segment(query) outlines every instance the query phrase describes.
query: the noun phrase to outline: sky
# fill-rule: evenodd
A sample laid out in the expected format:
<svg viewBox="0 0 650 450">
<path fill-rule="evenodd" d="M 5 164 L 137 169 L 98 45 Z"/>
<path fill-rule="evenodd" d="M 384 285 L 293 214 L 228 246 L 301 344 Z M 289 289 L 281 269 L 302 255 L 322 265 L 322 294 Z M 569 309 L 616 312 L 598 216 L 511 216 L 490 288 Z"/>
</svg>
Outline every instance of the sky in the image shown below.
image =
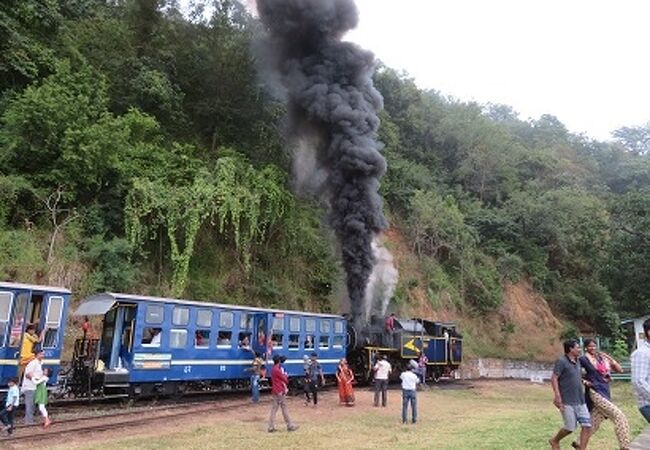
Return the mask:
<svg viewBox="0 0 650 450">
<path fill-rule="evenodd" d="M 457 99 L 506 104 L 518 111 L 521 119 L 536 118 L 543 114 L 554 114 L 570 131 L 601 140 L 610 139 L 610 132 L 622 126 L 642 125 L 650 121 L 650 25 L 650 2 L 643 0 L 592 1 L 580 0 L 446 0 L 356 0 L 360 15 L 359 27 L 345 37 L 372 51 L 385 65 L 408 72 L 420 88 L 430 88 Z"/>
<path fill-rule="evenodd" d="M 520 115 L 520 119 L 537 118 L 543 114 L 554 114 L 570 131 L 601 140 L 610 139 L 612 131 L 623 126 L 638 126 L 650 122 L 650 25 L 650 0 L 355 0 L 360 13 L 360 25 L 345 37 L 374 52 L 377 58 L 390 67 L 408 73 L 420 88 L 435 90 L 460 100 L 511 105 Z M 255 0 L 239 0 L 251 7 Z M 180 0 L 185 9 L 190 0 Z"/>
</svg>

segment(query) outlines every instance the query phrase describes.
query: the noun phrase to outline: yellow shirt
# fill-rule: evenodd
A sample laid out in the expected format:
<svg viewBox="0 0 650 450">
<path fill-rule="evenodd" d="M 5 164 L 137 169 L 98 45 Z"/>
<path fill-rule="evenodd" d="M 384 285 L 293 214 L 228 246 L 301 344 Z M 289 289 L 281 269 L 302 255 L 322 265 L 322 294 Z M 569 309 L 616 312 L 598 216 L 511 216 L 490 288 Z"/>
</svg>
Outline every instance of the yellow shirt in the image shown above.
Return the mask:
<svg viewBox="0 0 650 450">
<path fill-rule="evenodd" d="M 22 344 L 20 355 L 21 360 L 29 359 L 33 357 L 33 352 L 34 344 L 39 342 L 39 337 L 25 332 Z"/>
</svg>

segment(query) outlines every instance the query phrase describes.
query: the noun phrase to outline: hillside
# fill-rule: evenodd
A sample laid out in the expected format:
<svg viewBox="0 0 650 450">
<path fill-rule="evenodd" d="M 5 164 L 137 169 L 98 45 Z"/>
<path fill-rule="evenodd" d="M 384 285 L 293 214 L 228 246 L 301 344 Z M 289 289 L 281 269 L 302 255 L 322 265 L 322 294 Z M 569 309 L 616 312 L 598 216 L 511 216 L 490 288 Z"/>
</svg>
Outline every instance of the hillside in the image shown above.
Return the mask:
<svg viewBox="0 0 650 450">
<path fill-rule="evenodd" d="M 176 2 L 140 0 L 71 2 L 25 0 L 6 7 L 0 26 L 0 122 L 0 279 L 71 286 L 77 297 L 106 290 L 315 311 L 340 311 L 347 298 L 345 277 L 358 254 L 342 250 L 343 225 L 365 232 L 361 251 L 369 254 L 368 238 L 390 223 L 383 239 L 393 254 L 400 276 L 388 308 L 408 313 L 461 322 L 469 354 L 548 358 L 559 335 L 577 334 L 576 327 L 616 337 L 620 317 L 645 313 L 650 302 L 650 273 L 645 269 L 650 258 L 650 124 L 625 127 L 615 132 L 615 141 L 601 142 L 571 133 L 551 114 L 524 120 L 509 106 L 460 102 L 441 93 L 421 89 L 407 76 L 379 63 L 362 67 L 363 115 L 364 142 L 372 143 L 372 178 L 355 176 L 367 167 L 359 163 L 347 187 L 364 178 L 364 191 L 348 189 L 375 209 L 347 208 L 352 220 L 362 211 L 362 225 L 331 212 L 341 174 L 316 165 L 315 148 L 344 140 L 326 134 L 327 129 L 289 134 L 297 115 L 277 92 L 276 79 L 265 72 L 263 46 L 269 31 L 237 1 L 196 2 L 193 14 L 181 15 Z M 334 91 L 348 78 L 336 71 L 328 88 Z M 346 105 L 355 114 L 353 101 Z"/>
</svg>

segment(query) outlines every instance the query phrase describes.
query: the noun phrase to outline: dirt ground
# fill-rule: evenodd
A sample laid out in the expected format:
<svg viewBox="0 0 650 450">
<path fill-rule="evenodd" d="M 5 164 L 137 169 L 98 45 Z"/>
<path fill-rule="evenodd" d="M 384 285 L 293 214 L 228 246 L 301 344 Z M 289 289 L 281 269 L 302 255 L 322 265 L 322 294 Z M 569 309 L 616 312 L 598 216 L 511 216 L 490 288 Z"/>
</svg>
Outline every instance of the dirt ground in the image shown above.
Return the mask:
<svg viewBox="0 0 650 450">
<path fill-rule="evenodd" d="M 305 406 L 302 397 L 290 397 L 288 403 L 290 416 L 300 429 L 293 433 L 286 432 L 280 412 L 276 422 L 277 433 L 270 434 L 266 432 L 270 404 L 268 394 L 258 405 L 248 404 L 235 410 L 208 412 L 184 417 L 165 417 L 138 427 L 100 432 L 67 438 L 64 442 L 47 439 L 47 432 L 43 432 L 44 444 L 40 448 L 81 449 L 131 448 L 142 449 L 201 449 L 300 448 L 329 449 L 339 447 L 373 449 L 415 448 L 424 449 L 545 449 L 547 440 L 560 426 L 559 415 L 552 405 L 550 386 L 521 381 L 502 380 L 443 384 L 418 392 L 418 425 L 401 425 L 401 392 L 395 388 L 389 391 L 388 408 L 373 408 L 373 393 L 367 388 L 357 388 L 356 393 L 357 401 L 354 407 L 339 406 L 335 389 L 320 394 L 318 407 Z M 615 386 L 614 396 L 629 417 L 635 436 L 643 429 L 643 422 L 635 407 L 628 384 Z M 604 424 L 592 442 L 589 450 L 608 450 L 617 447 L 611 424 Z M 568 439 L 563 448 L 570 448 Z"/>
</svg>

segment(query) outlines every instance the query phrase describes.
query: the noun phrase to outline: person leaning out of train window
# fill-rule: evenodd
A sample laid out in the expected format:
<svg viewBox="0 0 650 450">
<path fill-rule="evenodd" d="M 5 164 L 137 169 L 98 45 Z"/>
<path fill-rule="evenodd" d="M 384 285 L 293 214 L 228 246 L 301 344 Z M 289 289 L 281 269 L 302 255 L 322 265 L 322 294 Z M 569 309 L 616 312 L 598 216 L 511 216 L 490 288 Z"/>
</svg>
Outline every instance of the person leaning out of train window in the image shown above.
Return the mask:
<svg viewBox="0 0 650 450">
<path fill-rule="evenodd" d="M 24 334 L 20 355 L 19 368 L 19 376 L 22 377 L 26 367 L 34 358 L 34 348 L 35 344 L 43 342 L 43 339 L 47 330 L 46 326 L 38 336 L 37 333 L 35 324 L 29 324 Z"/>
</svg>

